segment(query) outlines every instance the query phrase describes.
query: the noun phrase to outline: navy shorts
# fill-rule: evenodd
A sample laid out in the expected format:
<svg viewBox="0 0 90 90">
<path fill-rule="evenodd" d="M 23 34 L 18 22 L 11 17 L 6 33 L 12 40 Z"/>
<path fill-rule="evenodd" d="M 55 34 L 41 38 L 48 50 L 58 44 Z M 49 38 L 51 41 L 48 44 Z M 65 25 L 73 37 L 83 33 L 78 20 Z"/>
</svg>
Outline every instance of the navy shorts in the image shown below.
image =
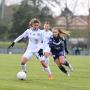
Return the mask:
<svg viewBox="0 0 90 90">
<path fill-rule="evenodd" d="M 64 50 L 62 51 L 57 51 L 51 54 L 53 54 L 53 56 L 54 60 L 58 59 L 60 56 L 64 56 Z"/>
</svg>

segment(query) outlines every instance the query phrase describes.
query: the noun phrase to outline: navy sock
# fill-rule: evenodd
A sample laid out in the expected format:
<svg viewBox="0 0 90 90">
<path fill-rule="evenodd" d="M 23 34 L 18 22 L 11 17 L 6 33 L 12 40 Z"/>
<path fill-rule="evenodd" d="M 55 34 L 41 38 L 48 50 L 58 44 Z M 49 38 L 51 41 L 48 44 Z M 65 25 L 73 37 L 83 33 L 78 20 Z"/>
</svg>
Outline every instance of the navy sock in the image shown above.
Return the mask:
<svg viewBox="0 0 90 90">
<path fill-rule="evenodd" d="M 66 60 L 63 65 L 68 66 L 69 68 L 69 64 Z"/>
<path fill-rule="evenodd" d="M 67 73 L 67 70 L 61 65 L 57 67 L 59 67 L 59 68 L 62 72 Z"/>
</svg>

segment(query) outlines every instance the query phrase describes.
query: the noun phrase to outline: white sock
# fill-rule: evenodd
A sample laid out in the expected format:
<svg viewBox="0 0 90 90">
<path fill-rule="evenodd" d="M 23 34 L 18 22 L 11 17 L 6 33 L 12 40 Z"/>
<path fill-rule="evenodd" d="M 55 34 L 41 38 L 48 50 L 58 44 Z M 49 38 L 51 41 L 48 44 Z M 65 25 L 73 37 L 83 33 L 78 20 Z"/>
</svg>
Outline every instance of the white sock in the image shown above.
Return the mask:
<svg viewBox="0 0 90 90">
<path fill-rule="evenodd" d="M 49 58 L 46 58 L 45 61 L 45 63 L 49 65 Z"/>
<path fill-rule="evenodd" d="M 48 68 L 44 68 L 46 69 L 44 70 L 48 72 L 48 75 L 51 75 L 51 71 L 49 66 Z"/>
<path fill-rule="evenodd" d="M 26 63 L 25 65 L 21 65 L 21 67 L 22 71 L 26 72 Z"/>
<path fill-rule="evenodd" d="M 48 67 L 43 69 L 47 72 L 48 72 L 48 75 L 51 75 L 51 71 L 49 65 L 48 66 Z M 48 57 L 47 59 L 44 55 L 42 58 L 42 60 L 44 60 L 47 65 L 48 63 Z"/>
</svg>

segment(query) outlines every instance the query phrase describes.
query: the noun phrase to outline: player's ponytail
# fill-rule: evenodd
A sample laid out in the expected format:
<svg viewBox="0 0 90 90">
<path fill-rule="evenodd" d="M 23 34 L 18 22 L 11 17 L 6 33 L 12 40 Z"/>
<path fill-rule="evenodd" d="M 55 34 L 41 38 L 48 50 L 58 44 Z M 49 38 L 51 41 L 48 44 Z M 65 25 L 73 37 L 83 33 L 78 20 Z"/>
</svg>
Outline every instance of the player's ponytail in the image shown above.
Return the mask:
<svg viewBox="0 0 90 90">
<path fill-rule="evenodd" d="M 53 29 L 58 30 L 60 38 L 61 37 L 66 36 L 70 36 L 70 32 L 62 29 L 59 28 L 61 27 L 56 27 Z"/>
<path fill-rule="evenodd" d="M 70 36 L 70 31 L 67 31 L 63 29 L 59 29 L 59 32 L 60 36 Z"/>
</svg>

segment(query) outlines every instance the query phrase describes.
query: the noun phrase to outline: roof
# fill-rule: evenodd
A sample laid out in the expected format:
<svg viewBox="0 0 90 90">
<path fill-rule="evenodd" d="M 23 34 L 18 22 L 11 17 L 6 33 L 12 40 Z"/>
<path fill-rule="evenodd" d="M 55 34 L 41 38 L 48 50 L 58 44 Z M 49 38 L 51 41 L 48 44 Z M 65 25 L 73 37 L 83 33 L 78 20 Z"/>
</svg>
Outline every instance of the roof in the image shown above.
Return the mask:
<svg viewBox="0 0 90 90">
<path fill-rule="evenodd" d="M 89 17 L 87 16 L 75 16 L 71 18 L 69 17 L 68 21 L 69 25 L 69 28 L 75 27 L 73 28 L 85 29 L 89 27 L 87 26 L 90 26 L 90 15 Z M 66 18 L 62 16 L 63 17 L 59 16 L 61 17 L 56 17 L 55 20 L 57 21 L 57 25 L 61 26 L 66 27 Z M 84 28 L 82 28 L 82 27 L 83 27 Z"/>
</svg>

